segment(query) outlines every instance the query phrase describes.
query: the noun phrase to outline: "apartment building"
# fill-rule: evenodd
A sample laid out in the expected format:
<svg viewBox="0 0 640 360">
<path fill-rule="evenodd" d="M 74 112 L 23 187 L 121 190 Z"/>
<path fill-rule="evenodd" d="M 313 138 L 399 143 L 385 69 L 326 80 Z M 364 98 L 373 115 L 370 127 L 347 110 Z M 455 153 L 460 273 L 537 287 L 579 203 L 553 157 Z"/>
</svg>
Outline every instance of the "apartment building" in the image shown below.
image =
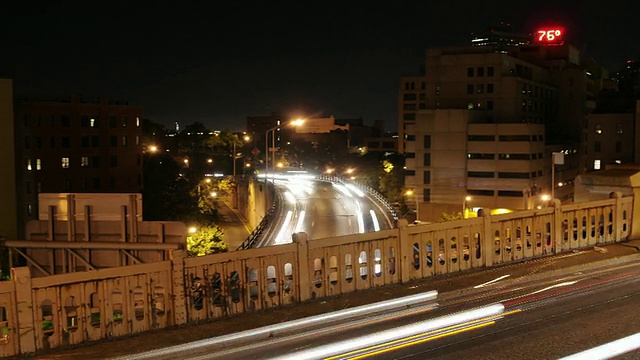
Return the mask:
<svg viewBox="0 0 640 360">
<path fill-rule="evenodd" d="M 562 181 L 555 182 L 553 192 L 560 186 L 563 200 L 571 199 L 571 188 L 564 185 L 571 184 L 574 176 L 585 170 L 585 118 L 595 107 L 595 96 L 602 87 L 605 72 L 593 61 L 583 59 L 579 49 L 567 44 L 550 46 L 538 44 L 509 47 L 499 51 L 493 46 L 479 46 L 427 49 L 423 76 L 402 77 L 399 88 L 398 150 L 407 156 L 405 187 L 428 190 L 436 184 L 427 184 L 424 177 L 420 179 L 411 174 L 426 170 L 416 167 L 421 161 L 410 161 L 421 150 L 410 144 L 412 138 L 418 140 L 422 135 L 414 132 L 426 127 L 420 122 L 438 121 L 451 122 L 450 116 L 430 115 L 433 110 L 465 110 L 479 112 L 483 114 L 468 116 L 467 126 L 456 133 L 443 132 L 431 135 L 444 137 L 448 142 L 458 138 L 460 150 L 465 147 L 465 151 L 455 152 L 462 159 L 447 159 L 449 164 L 464 164 L 465 170 L 450 174 L 461 178 L 448 180 L 459 185 L 460 191 L 434 196 L 433 189 L 423 193 L 420 197 L 423 207 L 462 208 L 464 199 L 470 196 L 476 205 L 491 208 L 521 209 L 533 206 L 532 198 L 541 194 L 550 194 L 552 166 Z M 553 151 L 568 155 L 568 162 L 560 166 L 552 165 Z M 429 214 L 426 209 L 419 214 Z"/>
<path fill-rule="evenodd" d="M 31 219 L 37 219 L 38 193 L 139 193 L 142 189 L 141 107 L 101 98 L 96 101 L 87 101 L 77 97 L 72 97 L 66 101 L 15 101 L 15 127 L 17 175 L 16 187 L 18 196 L 18 218 L 23 227 Z"/>
</svg>

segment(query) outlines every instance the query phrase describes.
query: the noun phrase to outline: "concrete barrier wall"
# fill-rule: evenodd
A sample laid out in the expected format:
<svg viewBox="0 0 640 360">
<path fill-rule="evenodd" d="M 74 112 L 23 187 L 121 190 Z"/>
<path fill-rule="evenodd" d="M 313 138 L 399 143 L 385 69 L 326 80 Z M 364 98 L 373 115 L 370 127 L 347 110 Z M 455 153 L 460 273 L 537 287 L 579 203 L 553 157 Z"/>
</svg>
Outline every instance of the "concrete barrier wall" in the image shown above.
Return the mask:
<svg viewBox="0 0 640 360">
<path fill-rule="evenodd" d="M 304 233 L 295 234 L 290 244 L 185 259 L 183 250 L 174 250 L 170 260 L 147 264 L 32 278 L 28 268 L 12 268 L 12 280 L 0 283 L 0 351 L 3 356 L 29 353 L 43 349 L 75 344 L 177 325 L 216 319 L 365 289 L 538 257 L 624 240 L 631 234 L 633 198 L 616 195 L 610 199 L 562 206 L 557 202 L 546 208 L 493 216 L 486 213 L 476 218 L 433 224 L 408 225 L 402 218 L 395 229 L 309 241 Z"/>
</svg>

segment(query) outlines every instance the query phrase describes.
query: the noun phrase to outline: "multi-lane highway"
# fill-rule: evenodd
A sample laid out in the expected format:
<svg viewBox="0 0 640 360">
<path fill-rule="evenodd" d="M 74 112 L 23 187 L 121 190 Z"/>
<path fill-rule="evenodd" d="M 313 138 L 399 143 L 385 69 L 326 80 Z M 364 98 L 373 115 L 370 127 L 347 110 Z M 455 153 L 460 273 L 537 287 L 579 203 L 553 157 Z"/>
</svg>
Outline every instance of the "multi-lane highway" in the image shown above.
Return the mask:
<svg viewBox="0 0 640 360">
<path fill-rule="evenodd" d="M 392 228 L 393 224 L 388 214 L 378 202 L 368 194 L 351 185 L 335 181 L 319 180 L 312 176 L 302 175 L 288 175 L 273 178 L 274 183 L 283 200 L 280 206 L 281 216 L 271 226 L 260 246 L 276 245 L 291 242 L 291 235 L 298 232 L 305 232 L 309 239 L 316 239 L 375 231 Z"/>
</svg>

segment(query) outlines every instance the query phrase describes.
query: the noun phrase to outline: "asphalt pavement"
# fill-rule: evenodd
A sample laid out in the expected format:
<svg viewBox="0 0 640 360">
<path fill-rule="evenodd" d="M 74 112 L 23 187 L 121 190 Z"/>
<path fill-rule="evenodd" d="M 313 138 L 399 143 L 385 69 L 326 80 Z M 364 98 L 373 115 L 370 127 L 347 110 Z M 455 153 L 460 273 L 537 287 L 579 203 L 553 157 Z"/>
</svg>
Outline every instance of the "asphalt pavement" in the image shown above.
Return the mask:
<svg viewBox="0 0 640 360">
<path fill-rule="evenodd" d="M 227 244 L 229 251 L 234 251 L 245 241 L 252 231 L 242 215 L 234 208 L 231 202 L 232 199 L 222 198 L 217 201 L 217 206 L 219 219 L 218 226 L 224 231 L 223 240 Z"/>
</svg>

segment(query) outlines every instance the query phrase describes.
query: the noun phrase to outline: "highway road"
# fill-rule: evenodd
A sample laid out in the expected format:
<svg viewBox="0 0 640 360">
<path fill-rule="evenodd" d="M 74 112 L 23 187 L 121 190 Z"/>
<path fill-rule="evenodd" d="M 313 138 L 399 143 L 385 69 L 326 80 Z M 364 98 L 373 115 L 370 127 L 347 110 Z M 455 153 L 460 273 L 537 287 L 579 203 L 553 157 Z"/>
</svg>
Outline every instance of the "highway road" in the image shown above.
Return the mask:
<svg viewBox="0 0 640 360">
<path fill-rule="evenodd" d="M 265 341 L 233 346 L 202 348 L 188 352 L 188 359 L 305 359 L 310 358 L 308 352 L 332 346 L 342 346 L 361 342 L 366 337 L 377 336 L 375 344 L 362 351 L 340 350 L 319 357 L 333 359 L 512 359 L 558 359 L 624 337 L 640 332 L 640 265 L 630 264 L 568 275 L 561 278 L 548 277 L 529 280 L 525 277 L 512 280 L 504 276 L 482 284 L 478 284 L 460 292 L 438 296 L 437 307 L 418 307 L 379 316 L 338 323 Z M 502 304 L 505 310 L 500 315 L 487 317 L 479 321 L 471 321 L 445 330 L 431 331 L 422 330 L 429 322 L 492 304 Z M 639 359 L 640 351 L 623 355 L 618 359 Z M 413 325 L 419 329 L 405 336 L 396 336 Z M 384 334 L 392 334 L 385 339 Z"/>
<path fill-rule="evenodd" d="M 393 226 L 392 221 L 382 208 L 369 196 L 351 185 L 341 183 L 318 180 L 308 176 L 275 178 L 275 185 L 282 195 L 284 200 L 281 205 L 282 214 L 269 233 L 268 237 L 260 246 L 267 246 L 292 242 L 291 235 L 298 232 L 305 232 L 310 240 L 389 229 Z"/>
</svg>

